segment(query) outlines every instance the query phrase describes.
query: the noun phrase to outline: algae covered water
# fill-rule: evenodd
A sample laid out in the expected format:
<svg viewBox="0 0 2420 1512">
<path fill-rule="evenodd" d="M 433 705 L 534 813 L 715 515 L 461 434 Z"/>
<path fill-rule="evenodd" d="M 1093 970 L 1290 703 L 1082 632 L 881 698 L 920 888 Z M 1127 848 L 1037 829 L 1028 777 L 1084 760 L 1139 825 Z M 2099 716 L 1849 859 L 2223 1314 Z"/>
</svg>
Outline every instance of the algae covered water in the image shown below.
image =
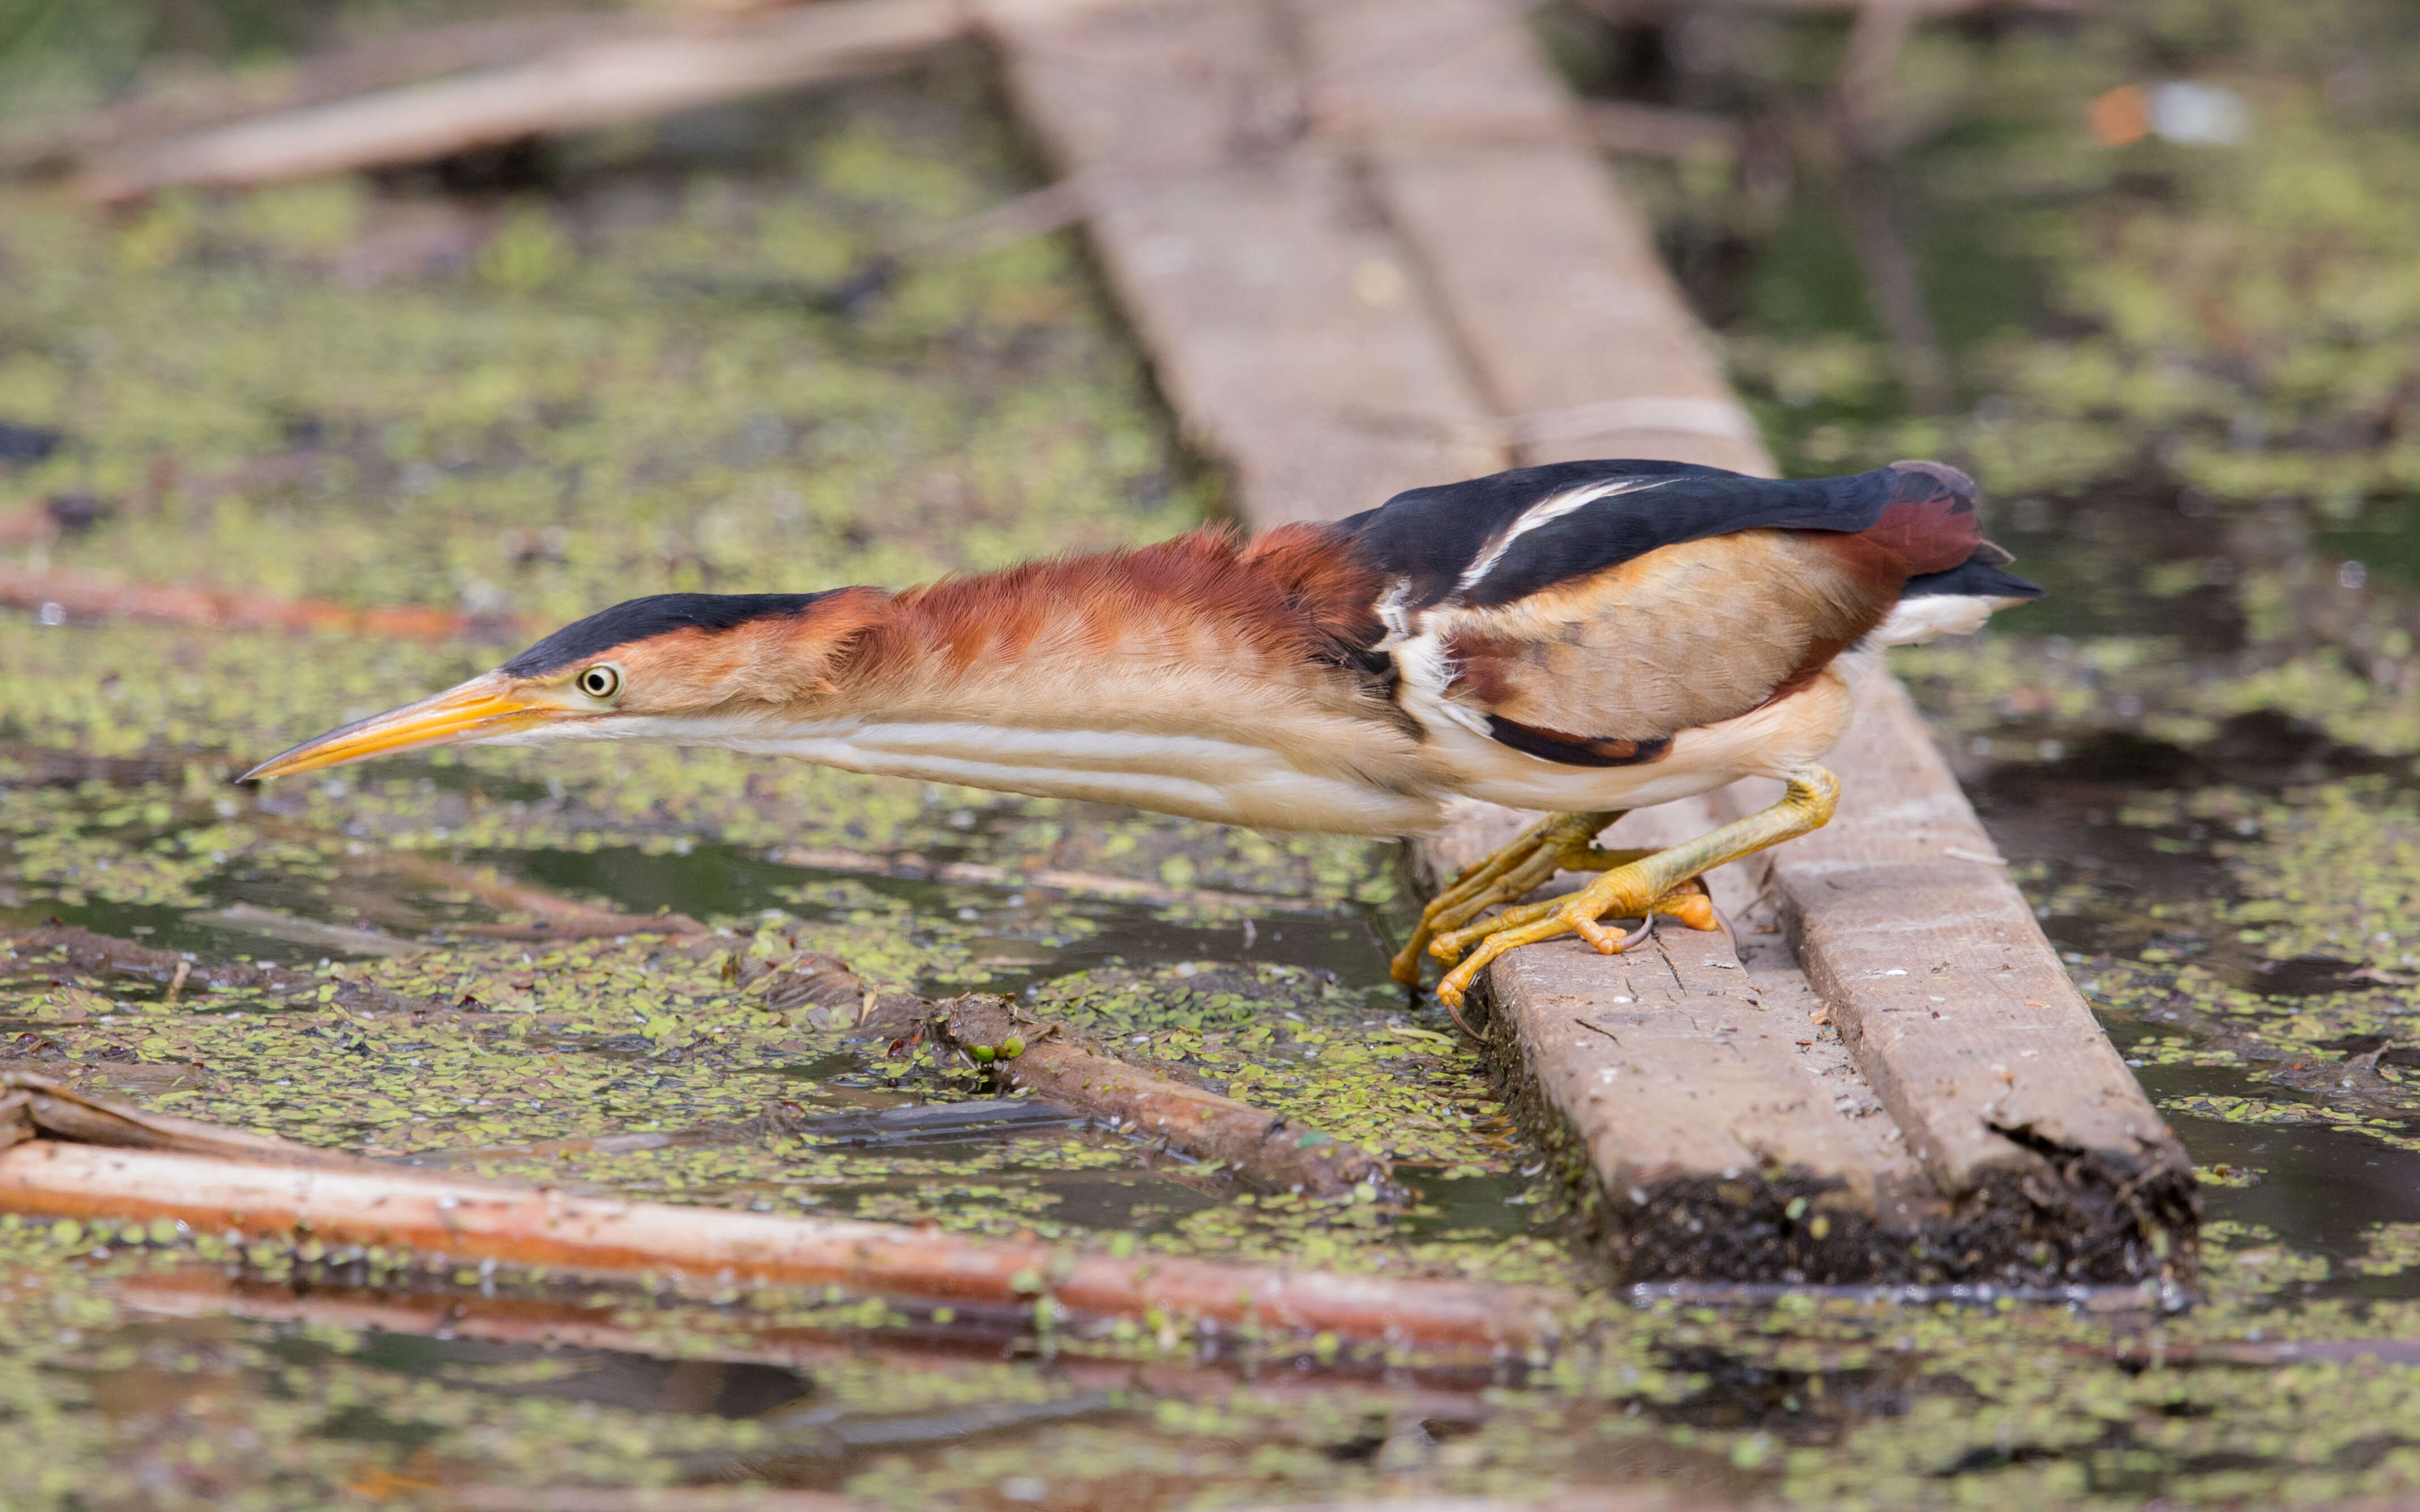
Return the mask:
<svg viewBox="0 0 2420 1512">
<path fill-rule="evenodd" d="M 887 584 L 1175 532 L 1219 508 L 1070 237 L 892 266 L 880 255 L 1037 183 L 975 50 L 902 79 L 389 178 L 163 199 L 106 218 L 34 185 L 0 196 L 0 508 L 24 566 L 349 606 L 425 605 L 496 627 L 483 639 L 272 634 L 26 612 L 0 628 L 0 931 L 60 921 L 195 957 L 316 973 L 318 999 L 90 973 L 39 951 L 0 956 L 0 1061 L 153 1107 L 411 1164 L 548 1179 L 597 1192 L 1335 1269 L 1558 1284 L 1579 1295 L 1567 1347 L 1537 1359 L 1399 1363 L 899 1315 L 850 1296 L 592 1289 L 514 1271 L 438 1274 L 327 1252 L 237 1250 L 163 1227 L 0 1224 L 0 1506 L 541 1506 L 655 1488 L 844 1491 L 904 1505 L 1149 1507 L 1652 1487 L 1706 1502 L 1870 1505 L 2320 1502 L 2420 1479 L 2420 662 L 2412 658 L 2413 134 L 2420 44 L 2389 6 L 2177 5 L 2096 19 L 1993 17 L 1918 27 L 1895 69 L 1897 136 L 1850 196 L 1815 132 L 1845 37 L 1837 20 L 1541 17 L 1576 82 L 1604 95 L 1747 121 L 1730 144 L 1623 170 L 1794 471 L 1939 454 L 1978 471 L 2000 537 L 2055 594 L 1979 642 L 1921 649 L 1900 662 L 2074 974 L 2200 1164 L 2209 1220 L 2200 1288 L 2183 1310 L 1790 1293 L 1748 1303 L 1612 1289 L 1563 1239 L 1556 1194 L 1443 1015 L 1385 980 L 1409 894 L 1392 851 L 660 748 L 451 752 L 241 793 L 228 769 L 489 665 L 520 635 L 637 594 Z M 836 957 L 874 988 L 1015 994 L 1148 1065 L 1391 1154 L 1404 1203 L 1267 1198 L 1117 1132 L 1010 1104 L 923 1042 L 861 1042 L 724 966 Z M 522 889 L 628 915 L 683 915 L 718 931 L 701 949 L 659 934 L 562 939 Z M 2151 91 L 2184 81 L 2238 101 L 2235 132 L 2162 134 Z M 1877 236 L 1914 271 L 1923 327 L 1874 275 Z M 105 72 L 121 42 L 87 33 L 76 66 Z"/>
</svg>

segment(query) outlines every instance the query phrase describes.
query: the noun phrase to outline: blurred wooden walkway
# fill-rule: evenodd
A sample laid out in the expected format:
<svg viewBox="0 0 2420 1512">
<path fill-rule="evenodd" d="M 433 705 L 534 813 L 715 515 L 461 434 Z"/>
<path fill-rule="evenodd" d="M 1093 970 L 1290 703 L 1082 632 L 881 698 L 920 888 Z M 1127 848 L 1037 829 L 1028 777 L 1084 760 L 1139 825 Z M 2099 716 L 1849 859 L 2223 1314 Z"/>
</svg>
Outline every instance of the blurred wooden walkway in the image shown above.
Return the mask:
<svg viewBox="0 0 2420 1512">
<path fill-rule="evenodd" d="M 1093 240 L 1193 440 L 1228 468 L 1250 525 L 1345 516 L 1405 488 L 1517 465 L 1584 456 L 1668 457 L 1766 473 L 1773 466 L 1711 349 L 1513 8 L 1485 0 L 985 0 L 1021 114 L 1085 200 Z M 1720 936 L 1669 929 L 1650 948 L 1608 959 L 1570 939 L 1514 951 L 1489 973 L 1491 1031 L 1513 1103 L 1559 1161 L 1607 1251 L 1628 1279 L 2058 1284 L 2189 1279 L 2197 1206 L 2191 1165 L 2070 982 L 1898 685 L 1885 676 L 1864 690 L 1857 723 L 1835 760 L 1846 795 L 1833 826 L 1710 879 L 1744 931 L 1745 963 Z M 1767 800 L 1729 792 L 1631 816 L 1613 833 L 1624 844 L 1678 839 Z M 1474 803 L 1421 856 L 1432 874 L 1467 864 L 1524 820 Z"/>
</svg>

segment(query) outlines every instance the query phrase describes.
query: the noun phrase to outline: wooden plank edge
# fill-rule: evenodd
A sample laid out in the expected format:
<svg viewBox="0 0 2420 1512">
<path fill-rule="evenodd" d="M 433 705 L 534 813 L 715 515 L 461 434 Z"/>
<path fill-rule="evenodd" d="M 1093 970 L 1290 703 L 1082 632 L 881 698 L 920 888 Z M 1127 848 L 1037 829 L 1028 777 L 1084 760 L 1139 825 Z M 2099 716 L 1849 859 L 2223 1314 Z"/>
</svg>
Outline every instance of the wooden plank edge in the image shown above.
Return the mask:
<svg viewBox="0 0 2420 1512">
<path fill-rule="evenodd" d="M 2075 989 L 1897 679 L 1877 671 L 1859 687 L 1859 717 L 1834 758 L 1844 782 L 1843 824 L 1776 849 L 1763 862 L 1797 953 L 1860 1066 L 1957 1213 L 1958 1274 L 2040 1285 L 2161 1281 L 2190 1286 L 2197 1270 L 2200 1197 L 2193 1165 Z M 1760 807 L 1767 795 L 1745 783 L 1720 795 L 1730 813 Z"/>
</svg>

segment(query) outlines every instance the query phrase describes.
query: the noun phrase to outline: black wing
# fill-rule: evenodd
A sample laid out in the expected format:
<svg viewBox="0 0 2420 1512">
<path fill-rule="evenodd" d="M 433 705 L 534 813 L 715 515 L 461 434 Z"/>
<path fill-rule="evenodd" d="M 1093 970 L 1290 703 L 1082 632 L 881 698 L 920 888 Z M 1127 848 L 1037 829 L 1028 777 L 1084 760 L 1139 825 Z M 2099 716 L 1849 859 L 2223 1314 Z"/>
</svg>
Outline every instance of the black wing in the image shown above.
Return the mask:
<svg viewBox="0 0 2420 1512">
<path fill-rule="evenodd" d="M 1415 612 L 1450 597 L 1470 608 L 1493 608 L 1681 542 L 1763 527 L 1854 533 L 1872 527 L 1891 503 L 1918 489 L 1971 500 L 1973 484 L 1953 470 L 1931 464 L 1900 465 L 1846 478 L 1770 480 L 1692 464 L 1642 460 L 1605 460 L 1562 463 L 1515 470 L 1455 484 L 1406 490 L 1378 508 L 1342 520 L 1337 529 L 1354 538 L 1364 562 L 1406 586 L 1401 608 Z"/>
</svg>

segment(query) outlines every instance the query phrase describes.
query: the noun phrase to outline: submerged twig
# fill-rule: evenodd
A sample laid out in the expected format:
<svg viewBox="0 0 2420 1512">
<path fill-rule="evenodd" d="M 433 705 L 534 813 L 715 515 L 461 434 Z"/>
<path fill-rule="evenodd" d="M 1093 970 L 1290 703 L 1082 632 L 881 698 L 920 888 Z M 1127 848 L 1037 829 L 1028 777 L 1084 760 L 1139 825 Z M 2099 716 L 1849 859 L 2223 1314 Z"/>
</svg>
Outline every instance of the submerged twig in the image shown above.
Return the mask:
<svg viewBox="0 0 2420 1512">
<path fill-rule="evenodd" d="M 562 12 L 502 16 L 424 26 L 368 38 L 288 65 L 181 81 L 68 119 L 41 122 L 0 139 L 0 172 L 54 169 L 131 143 L 209 128 L 273 111 L 312 106 L 471 67 L 489 68 L 633 26 L 633 18 L 567 9 Z"/>
<path fill-rule="evenodd" d="M 15 1145 L 41 1136 L 111 1148 L 164 1151 L 221 1161 L 256 1162 L 297 1167 L 370 1169 L 366 1162 L 343 1153 L 200 1121 L 149 1112 L 97 1098 L 32 1072 L 0 1072 L 0 1146 Z"/>
<path fill-rule="evenodd" d="M 0 741 L 0 784 L 27 784 L 44 786 L 78 786 L 90 781 L 118 788 L 188 781 L 195 772 L 206 782 L 219 781 L 240 769 L 234 760 L 224 752 L 192 751 L 142 756 L 105 756 L 18 741 Z"/>
<path fill-rule="evenodd" d="M 1266 912 L 1335 913 L 1340 905 L 1327 901 L 1289 895 L 1259 894 L 1175 887 L 1155 881 L 1101 873 L 1046 868 L 1023 870 L 982 863 L 932 861 L 912 853 L 862 852 L 787 846 L 771 854 L 776 863 L 804 869 L 972 886 L 1038 889 L 1166 906 L 1186 905 L 1251 909 Z"/>
<path fill-rule="evenodd" d="M 564 940 L 648 933 L 704 934 L 707 927 L 690 916 L 667 911 L 654 915 L 631 915 L 581 902 L 542 887 L 427 854 L 391 846 L 349 846 L 335 858 L 367 871 L 404 878 L 433 889 L 461 894 L 499 911 L 535 916 L 532 922 L 449 924 L 449 933 L 516 940 Z M 225 755 L 197 752 L 181 760 L 176 756 L 104 757 L 16 742 L 0 742 L 0 763 L 12 769 L 8 775 L 48 785 L 76 785 L 89 780 L 130 787 L 176 780 L 198 770 L 205 778 L 224 776 L 235 766 Z M 344 840 L 324 828 L 257 810 L 245 822 L 265 836 L 307 846 Z M 256 914 L 256 933 L 281 933 Z"/>
<path fill-rule="evenodd" d="M 782 1136 L 826 1148 L 899 1148 L 964 1142 L 1024 1130 L 1064 1127 L 1082 1121 L 1083 1113 L 1049 1103 L 1024 1099 L 987 1099 L 811 1115 L 775 1105 L 744 1123 L 702 1124 L 683 1129 L 420 1151 L 385 1158 L 385 1164 L 417 1167 L 458 1167 L 503 1158 L 559 1159 L 566 1156 L 610 1154 L 667 1148 L 739 1144 Z"/>
<path fill-rule="evenodd" d="M 262 963 L 205 963 L 181 954 L 70 926 L 52 924 L 0 938 L 0 971 L 36 967 L 57 976 L 60 967 L 98 980 L 126 976 L 160 984 L 180 995 L 189 988 L 251 991 L 276 996 L 306 996 L 316 1002 L 332 980 L 312 972 Z M 373 1012 L 427 1011 L 444 1009 L 445 1004 L 359 981 L 338 980 L 327 1004 L 350 1011 Z"/>
<path fill-rule="evenodd" d="M 1261 1189 L 1329 1197 L 1347 1196 L 1365 1183 L 1384 1187 L 1391 1180 L 1391 1168 L 1382 1157 L 1303 1123 L 1207 1090 L 1155 1077 L 1143 1070 L 1078 1046 L 1055 1023 L 1021 1016 L 1008 999 L 977 995 L 942 1004 L 937 1023 L 949 1041 L 988 1065 L 1001 1079 L 1035 1095 L 1164 1140 L 1170 1149 L 1224 1165 L 1246 1183 Z"/>
<path fill-rule="evenodd" d="M 714 1312 L 695 1315 L 693 1327 L 681 1327 L 694 1304 L 654 1308 L 644 1330 L 616 1320 L 620 1310 L 586 1303 L 518 1295 L 491 1296 L 465 1288 L 357 1287 L 346 1284 L 342 1263 L 334 1264 L 301 1295 L 290 1281 L 229 1277 L 218 1269 L 126 1277 L 110 1286 L 112 1298 L 142 1312 L 189 1318 L 222 1315 L 408 1335 L 444 1335 L 490 1343 L 662 1359 L 668 1337 L 679 1338 L 677 1359 L 785 1367 L 804 1372 L 885 1361 L 926 1374 L 988 1373 L 998 1366 L 1001 1334 L 1031 1329 L 1031 1308 L 1001 1314 L 969 1309 L 944 1320 L 927 1315 L 876 1332 L 845 1323 L 829 1328 Z M 1340 1378 L 1382 1376 L 1398 1411 L 1464 1425 L 1481 1423 L 1498 1410 L 1488 1395 L 1504 1379 L 1497 1368 L 1466 1362 L 1392 1362 L 1308 1350 L 1294 1353 L 1289 1370 L 1256 1375 L 1255 1395 L 1332 1399 Z M 1051 1377 L 1076 1391 L 1127 1391 L 1168 1399 L 1226 1401 L 1236 1389 L 1238 1370 L 1268 1363 L 1269 1354 L 1244 1355 L 1224 1365 L 1180 1358 L 1135 1359 L 1066 1351 L 1052 1359 Z"/>
<path fill-rule="evenodd" d="M 370 868 L 434 888 L 462 893 L 501 912 L 535 915 L 532 923 L 474 923 L 447 925 L 448 933 L 495 938 L 528 940 L 597 938 L 645 933 L 697 935 L 707 933 L 706 926 L 686 915 L 667 912 L 650 916 L 628 915 L 578 902 L 549 889 L 419 852 L 386 847 L 365 853 Z M 327 837 L 326 831 L 294 824 L 287 838 Z"/>
</svg>

